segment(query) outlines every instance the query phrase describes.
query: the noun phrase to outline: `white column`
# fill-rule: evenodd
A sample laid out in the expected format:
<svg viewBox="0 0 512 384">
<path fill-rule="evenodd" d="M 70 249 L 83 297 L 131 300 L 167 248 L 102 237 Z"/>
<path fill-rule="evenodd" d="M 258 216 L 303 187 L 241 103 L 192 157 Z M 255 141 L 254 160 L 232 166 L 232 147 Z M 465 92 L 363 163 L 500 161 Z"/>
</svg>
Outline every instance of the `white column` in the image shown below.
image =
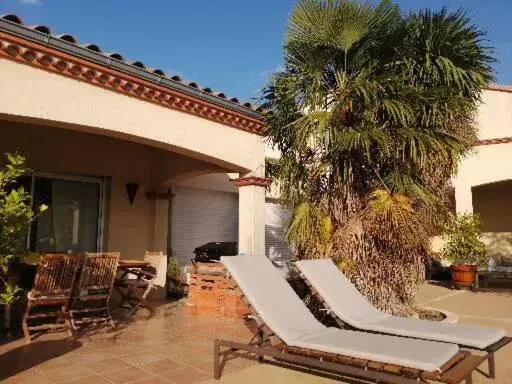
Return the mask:
<svg viewBox="0 0 512 384">
<path fill-rule="evenodd" d="M 239 240 L 238 244 L 239 254 L 259 256 L 265 256 L 265 188 L 270 185 L 271 179 L 256 177 L 247 177 L 234 180 L 235 185 L 239 186 Z"/>
<path fill-rule="evenodd" d="M 151 232 L 151 242 L 149 251 L 162 252 L 164 256 L 161 258 L 156 279 L 153 285 L 157 288 L 151 292 L 150 297 L 153 298 L 164 299 L 166 296 L 165 285 L 166 287 L 167 263 L 167 251 L 168 233 L 169 229 L 168 225 L 169 221 L 169 206 L 172 195 L 170 192 L 150 192 L 148 198 L 152 199 L 153 219 L 153 224 L 149 229 Z"/>
<path fill-rule="evenodd" d="M 167 252 L 168 226 L 169 200 L 162 199 L 154 200 L 154 221 L 153 238 L 153 242 L 152 251 L 162 251 L 165 255 Z"/>
</svg>

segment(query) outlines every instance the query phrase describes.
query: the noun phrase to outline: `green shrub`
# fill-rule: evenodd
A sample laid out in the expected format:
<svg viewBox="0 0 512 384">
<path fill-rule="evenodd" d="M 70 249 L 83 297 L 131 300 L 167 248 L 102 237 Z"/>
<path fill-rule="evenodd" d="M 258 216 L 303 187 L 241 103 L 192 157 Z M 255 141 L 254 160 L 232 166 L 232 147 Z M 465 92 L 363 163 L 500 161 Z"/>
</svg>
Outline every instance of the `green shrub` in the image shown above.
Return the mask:
<svg viewBox="0 0 512 384">
<path fill-rule="evenodd" d="M 479 216 L 475 214 L 459 214 L 452 217 L 447 225 L 443 234 L 443 238 L 446 242 L 441 250 L 440 255 L 449 261 L 454 265 L 477 265 L 481 267 L 487 266 L 488 260 L 486 253 L 485 245 L 482 240 L 482 235 L 481 222 Z"/>
<path fill-rule="evenodd" d="M 174 255 L 169 258 L 169 259 L 167 271 L 167 275 L 169 279 L 169 281 L 176 285 L 180 283 L 181 271 L 180 263 L 178 259 L 175 255 Z"/>
</svg>

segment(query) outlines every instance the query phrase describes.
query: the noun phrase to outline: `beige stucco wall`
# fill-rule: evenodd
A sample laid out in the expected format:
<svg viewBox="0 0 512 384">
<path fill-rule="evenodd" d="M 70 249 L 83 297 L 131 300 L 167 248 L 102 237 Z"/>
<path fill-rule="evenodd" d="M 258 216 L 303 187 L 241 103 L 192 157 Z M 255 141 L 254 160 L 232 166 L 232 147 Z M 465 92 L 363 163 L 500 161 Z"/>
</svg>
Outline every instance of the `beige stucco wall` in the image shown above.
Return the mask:
<svg viewBox="0 0 512 384">
<path fill-rule="evenodd" d="M 144 196 L 146 192 L 157 189 L 170 175 L 176 175 L 193 170 L 210 169 L 214 166 L 201 161 L 147 146 L 117 139 L 67 130 L 0 120 L 0 154 L 17 151 L 25 156 L 30 168 L 37 171 L 110 178 L 110 198 L 107 204 L 106 250 L 120 251 L 123 258 L 141 258 L 146 250 L 159 250 L 166 251 L 167 221 L 167 203 L 151 201 Z M 133 205 L 130 205 L 126 195 L 126 182 L 138 182 L 140 186 Z"/>
<path fill-rule="evenodd" d="M 462 161 L 456 176 L 453 181 L 456 194 L 456 206 L 458 212 L 472 212 L 473 206 L 471 188 L 476 186 L 508 179 L 512 179 L 512 143 L 503 143 L 501 144 L 481 145 L 476 147 L 470 155 Z M 512 137 L 512 93 L 487 89 L 483 94 L 482 103 L 479 108 L 476 119 L 479 129 L 479 140 L 489 139 Z"/>
<path fill-rule="evenodd" d="M 487 139 L 507 137 L 512 136 L 512 93 L 494 90 L 485 90 L 482 95 L 482 102 L 478 109 L 477 118 L 476 120 L 479 127 L 479 139 Z"/>
<path fill-rule="evenodd" d="M 479 146 L 474 149 L 472 154 L 461 163 L 457 174 L 453 181 L 455 189 L 457 211 L 462 212 L 472 212 L 473 206 L 471 188 L 476 186 L 495 182 L 499 181 L 512 179 L 512 143 L 499 144 Z"/>
<path fill-rule="evenodd" d="M 111 196 L 109 201 L 108 250 L 120 250 L 124 258 L 140 257 L 144 250 L 161 246 L 164 232 L 158 222 L 164 226 L 166 205 L 146 200 L 142 193 L 157 188 L 162 189 L 192 177 L 213 172 L 235 172 L 243 176 L 248 174 L 264 176 L 265 144 L 262 137 L 185 113 L 173 110 L 43 70 L 0 58 L 0 138 L 0 151 L 13 151 L 16 147 L 29 158 L 30 164 L 36 170 L 111 177 Z M 240 201 L 240 245 L 247 254 L 263 254 L 265 249 L 264 224 L 265 192 L 263 188 L 246 187 Z M 126 198 L 125 185 L 129 181 L 137 181 L 141 185 L 135 202 L 132 207 Z M 206 184 L 216 185 L 218 180 L 209 179 Z"/>
<path fill-rule="evenodd" d="M 124 138 L 179 152 L 188 156 L 205 160 L 237 172 L 248 173 L 264 165 L 264 144 L 260 136 L 177 111 L 166 108 L 59 75 L 4 59 L 0 59 L 0 114 L 41 119 L 62 126 L 67 123 L 69 128 L 90 131 L 104 135 Z"/>
<path fill-rule="evenodd" d="M 211 173 L 202 175 L 188 178 L 173 184 L 180 186 L 191 188 L 211 190 L 225 192 L 234 193 L 238 193 L 238 189 L 231 180 L 237 178 L 239 174 L 223 173 Z"/>
</svg>

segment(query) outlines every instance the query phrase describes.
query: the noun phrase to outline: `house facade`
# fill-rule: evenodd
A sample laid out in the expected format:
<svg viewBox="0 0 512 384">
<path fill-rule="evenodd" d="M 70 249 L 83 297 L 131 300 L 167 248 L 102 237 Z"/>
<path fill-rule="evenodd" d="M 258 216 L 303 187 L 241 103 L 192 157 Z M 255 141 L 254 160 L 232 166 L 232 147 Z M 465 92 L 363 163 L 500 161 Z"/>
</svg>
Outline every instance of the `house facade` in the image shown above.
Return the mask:
<svg viewBox="0 0 512 384">
<path fill-rule="evenodd" d="M 141 62 L 128 62 L 118 53 L 105 53 L 95 44 L 81 45 L 72 35 L 54 35 L 47 26 L 26 27 L 16 15 L 3 15 L 0 21 L 0 153 L 16 152 L 26 157 L 32 175 L 19 181 L 31 194 L 35 203 L 50 206 L 31 226 L 23 243 L 27 250 L 37 252 L 120 251 L 123 258 L 141 258 L 146 250 L 174 251 L 184 264 L 192 257 L 194 248 L 209 241 L 238 241 L 240 254 L 265 255 L 265 189 L 271 181 L 264 177 L 265 149 L 265 119 L 263 109 L 202 87 L 193 82 L 186 83 L 176 76 L 170 77 L 160 70 L 148 68 Z"/>
<path fill-rule="evenodd" d="M 29 251 L 46 252 L 120 251 L 123 258 L 141 258 L 146 250 L 173 252 L 185 266 L 194 255 L 194 248 L 211 241 L 238 241 L 240 254 L 265 255 L 284 265 L 292 256 L 284 238 L 291 213 L 265 190 L 271 181 L 265 178 L 265 157 L 280 156 L 265 144 L 265 111 L 260 107 L 236 99 L 148 67 L 140 61 L 128 62 L 120 53 L 105 53 L 95 44 L 81 45 L 73 35 L 56 35 L 46 26 L 27 27 L 16 15 L 3 15 L 0 22 L 0 153 L 17 152 L 25 156 L 32 174 L 20 181 L 33 197 L 35 204 L 45 204 L 50 207 L 28 230 L 23 246 Z M 495 86 L 484 92 L 477 118 L 480 140 L 474 151 L 463 161 L 453 182 L 457 211 L 479 213 L 482 218 L 490 253 L 501 265 L 512 252 L 512 206 L 509 202 L 512 188 L 512 88 Z"/>
</svg>

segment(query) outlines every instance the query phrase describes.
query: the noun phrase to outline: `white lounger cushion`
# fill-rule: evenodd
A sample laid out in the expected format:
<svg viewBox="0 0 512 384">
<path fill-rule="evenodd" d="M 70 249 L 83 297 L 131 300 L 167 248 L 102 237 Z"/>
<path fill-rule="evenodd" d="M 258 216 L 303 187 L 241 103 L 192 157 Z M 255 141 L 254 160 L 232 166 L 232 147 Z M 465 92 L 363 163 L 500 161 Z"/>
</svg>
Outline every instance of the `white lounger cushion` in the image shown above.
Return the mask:
<svg viewBox="0 0 512 384">
<path fill-rule="evenodd" d="M 332 311 L 343 321 L 356 328 L 364 330 L 387 333 L 395 335 L 455 343 L 460 345 L 482 349 L 498 341 L 506 335 L 506 331 L 502 329 L 486 328 L 407 318 L 392 316 L 377 309 L 359 292 L 351 282 L 330 259 L 300 260 L 295 263 L 298 269 L 315 289 Z"/>
<path fill-rule="evenodd" d="M 267 258 L 262 256 L 235 256 L 233 257 L 222 257 L 221 261 L 266 325 L 281 339 L 289 346 L 311 349 L 379 362 L 399 365 L 429 371 L 434 371 L 438 369 L 459 351 L 458 346 L 444 343 L 410 339 L 329 328 L 318 322 L 282 276 Z"/>
<path fill-rule="evenodd" d="M 328 328 L 322 332 L 315 335 L 304 336 L 294 341 L 292 345 L 298 347 L 374 361 L 429 371 L 437 370 L 458 352 L 459 348 L 455 345 L 443 343 L 397 337 L 331 328 Z"/>
</svg>

